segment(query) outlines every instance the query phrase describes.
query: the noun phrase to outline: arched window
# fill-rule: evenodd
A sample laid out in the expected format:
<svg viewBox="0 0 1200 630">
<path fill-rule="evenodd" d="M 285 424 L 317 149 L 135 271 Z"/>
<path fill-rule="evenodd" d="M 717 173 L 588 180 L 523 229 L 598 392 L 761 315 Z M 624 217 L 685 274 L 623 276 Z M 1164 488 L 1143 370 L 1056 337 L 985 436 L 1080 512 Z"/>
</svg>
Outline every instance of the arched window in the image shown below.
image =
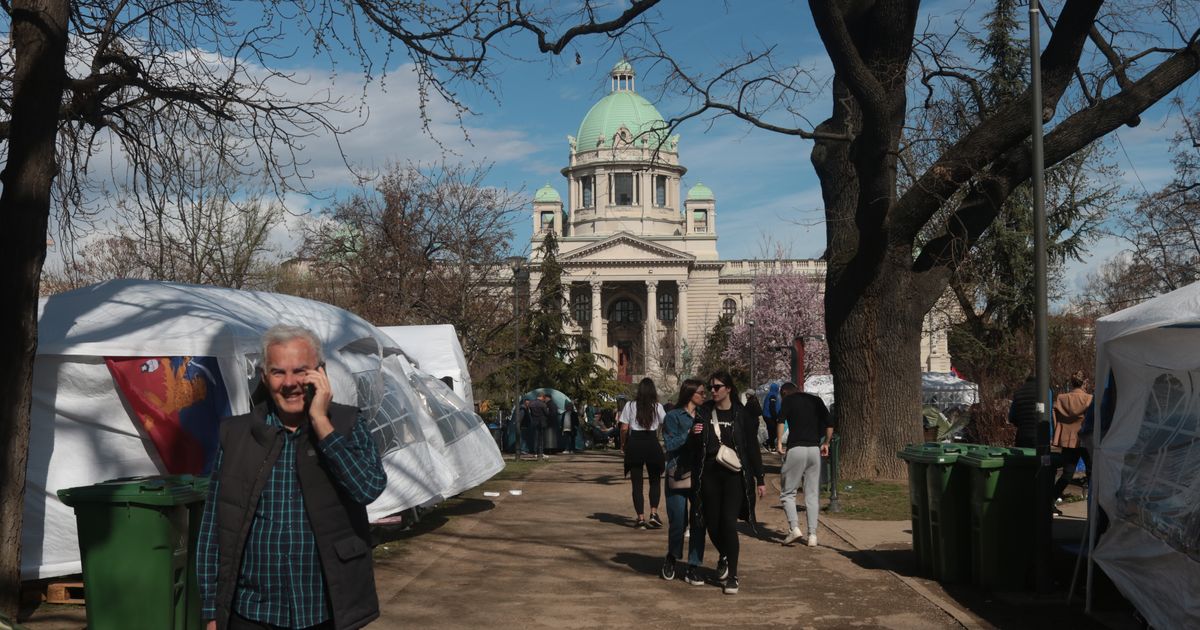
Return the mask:
<svg viewBox="0 0 1200 630">
<path fill-rule="evenodd" d="M 637 304 L 628 299 L 619 299 L 612 305 L 609 320 L 620 323 L 635 323 L 640 321 L 640 311 Z"/>
<path fill-rule="evenodd" d="M 574 318 L 578 323 L 582 324 L 590 322 L 591 318 L 591 297 L 590 292 L 581 292 L 575 294 L 573 301 Z"/>
<path fill-rule="evenodd" d="M 735 301 L 731 298 L 726 298 L 723 303 L 723 314 L 731 317 L 736 315 L 737 309 L 737 305 Z"/>
<path fill-rule="evenodd" d="M 658 319 L 667 322 L 675 321 L 675 295 L 667 293 L 659 293 L 657 299 L 657 311 Z"/>
</svg>

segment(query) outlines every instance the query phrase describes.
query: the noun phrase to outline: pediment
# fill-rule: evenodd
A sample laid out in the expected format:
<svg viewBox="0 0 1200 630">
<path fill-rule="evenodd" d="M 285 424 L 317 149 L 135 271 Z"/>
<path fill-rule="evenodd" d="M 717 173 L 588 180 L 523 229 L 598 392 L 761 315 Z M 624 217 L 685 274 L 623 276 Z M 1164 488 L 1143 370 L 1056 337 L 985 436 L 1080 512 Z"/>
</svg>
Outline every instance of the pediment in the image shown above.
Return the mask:
<svg viewBox="0 0 1200 630">
<path fill-rule="evenodd" d="M 564 264 L 597 263 L 625 261 L 638 261 L 662 263 L 692 263 L 695 259 L 694 255 L 639 238 L 630 233 L 622 232 L 595 243 L 580 248 L 561 256 L 559 260 Z"/>
</svg>

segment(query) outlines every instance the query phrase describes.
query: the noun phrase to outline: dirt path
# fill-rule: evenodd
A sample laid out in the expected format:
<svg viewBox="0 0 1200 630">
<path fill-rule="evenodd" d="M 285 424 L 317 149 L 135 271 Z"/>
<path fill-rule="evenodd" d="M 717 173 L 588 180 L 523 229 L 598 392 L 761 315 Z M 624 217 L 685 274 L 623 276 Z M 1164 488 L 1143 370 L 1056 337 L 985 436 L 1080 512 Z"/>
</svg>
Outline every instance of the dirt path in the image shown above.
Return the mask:
<svg viewBox="0 0 1200 630">
<path fill-rule="evenodd" d="M 500 498 L 485 498 L 477 488 L 455 510 L 458 514 L 431 530 L 382 550 L 376 569 L 383 616 L 377 627 L 501 628 L 754 627 L 833 627 L 942 628 L 959 627 L 955 620 L 887 572 L 870 567 L 864 556 L 825 527 L 819 532 L 820 548 L 782 547 L 783 518 L 771 489 L 758 517 L 769 522 L 763 537 L 741 536 L 740 594 L 726 597 L 717 585 L 690 586 L 680 580 L 666 582 L 657 576 L 666 549 L 666 530 L 633 530 L 629 482 L 623 478 L 619 453 L 593 452 L 556 458 L 524 480 L 503 486 Z M 708 546 L 706 574 L 711 575 L 717 554 Z M 520 497 L 502 491 L 520 489 Z"/>
</svg>

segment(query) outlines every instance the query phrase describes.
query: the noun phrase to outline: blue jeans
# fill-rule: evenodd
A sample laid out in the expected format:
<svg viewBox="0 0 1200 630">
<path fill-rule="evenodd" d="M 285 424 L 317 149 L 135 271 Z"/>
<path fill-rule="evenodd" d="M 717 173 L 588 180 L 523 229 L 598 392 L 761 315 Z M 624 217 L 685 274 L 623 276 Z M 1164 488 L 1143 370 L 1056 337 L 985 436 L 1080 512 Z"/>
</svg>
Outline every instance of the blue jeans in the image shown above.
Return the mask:
<svg viewBox="0 0 1200 630">
<path fill-rule="evenodd" d="M 668 553 L 677 560 L 682 560 L 683 542 L 685 528 L 690 527 L 690 506 L 692 494 L 692 490 L 675 490 L 668 488 L 666 492 L 666 507 L 668 522 Z M 705 545 L 703 528 L 691 527 L 688 549 L 688 566 L 702 566 Z"/>
</svg>

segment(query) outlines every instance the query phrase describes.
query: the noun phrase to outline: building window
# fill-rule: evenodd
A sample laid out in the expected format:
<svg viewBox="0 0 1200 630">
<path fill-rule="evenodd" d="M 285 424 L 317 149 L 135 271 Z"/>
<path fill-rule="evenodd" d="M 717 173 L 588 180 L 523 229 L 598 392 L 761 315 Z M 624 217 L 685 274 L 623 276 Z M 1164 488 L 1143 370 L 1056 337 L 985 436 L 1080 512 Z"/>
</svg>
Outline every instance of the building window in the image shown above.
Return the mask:
<svg viewBox="0 0 1200 630">
<path fill-rule="evenodd" d="M 612 177 L 612 200 L 615 205 L 633 205 L 637 204 L 636 193 L 636 189 L 634 185 L 634 175 L 631 173 L 615 173 Z"/>
<path fill-rule="evenodd" d="M 737 305 L 735 301 L 731 298 L 726 298 L 723 303 L 723 314 L 731 317 L 736 315 L 737 309 Z"/>
<path fill-rule="evenodd" d="M 628 299 L 620 299 L 615 302 L 612 307 L 610 316 L 610 320 L 619 323 L 637 323 L 640 319 L 640 312 L 636 303 Z"/>
<path fill-rule="evenodd" d="M 694 232 L 699 233 L 708 233 L 708 215 L 706 210 L 693 210 L 693 222 Z"/>
<path fill-rule="evenodd" d="M 581 199 L 580 200 L 582 208 L 592 208 L 595 204 L 595 175 L 588 175 L 580 178 Z"/>
<path fill-rule="evenodd" d="M 582 292 L 576 294 L 573 301 L 574 319 L 581 324 L 589 323 L 591 319 L 591 296 L 589 292 Z"/>
<path fill-rule="evenodd" d="M 654 175 L 654 205 L 660 207 L 665 207 L 667 204 L 667 183 L 668 177 L 664 175 Z"/>
<path fill-rule="evenodd" d="M 668 293 L 659 293 L 657 299 L 658 319 L 667 322 L 675 321 L 675 296 Z"/>
<path fill-rule="evenodd" d="M 542 230 L 550 230 L 554 229 L 554 211 L 541 211 L 540 225 Z"/>
</svg>

